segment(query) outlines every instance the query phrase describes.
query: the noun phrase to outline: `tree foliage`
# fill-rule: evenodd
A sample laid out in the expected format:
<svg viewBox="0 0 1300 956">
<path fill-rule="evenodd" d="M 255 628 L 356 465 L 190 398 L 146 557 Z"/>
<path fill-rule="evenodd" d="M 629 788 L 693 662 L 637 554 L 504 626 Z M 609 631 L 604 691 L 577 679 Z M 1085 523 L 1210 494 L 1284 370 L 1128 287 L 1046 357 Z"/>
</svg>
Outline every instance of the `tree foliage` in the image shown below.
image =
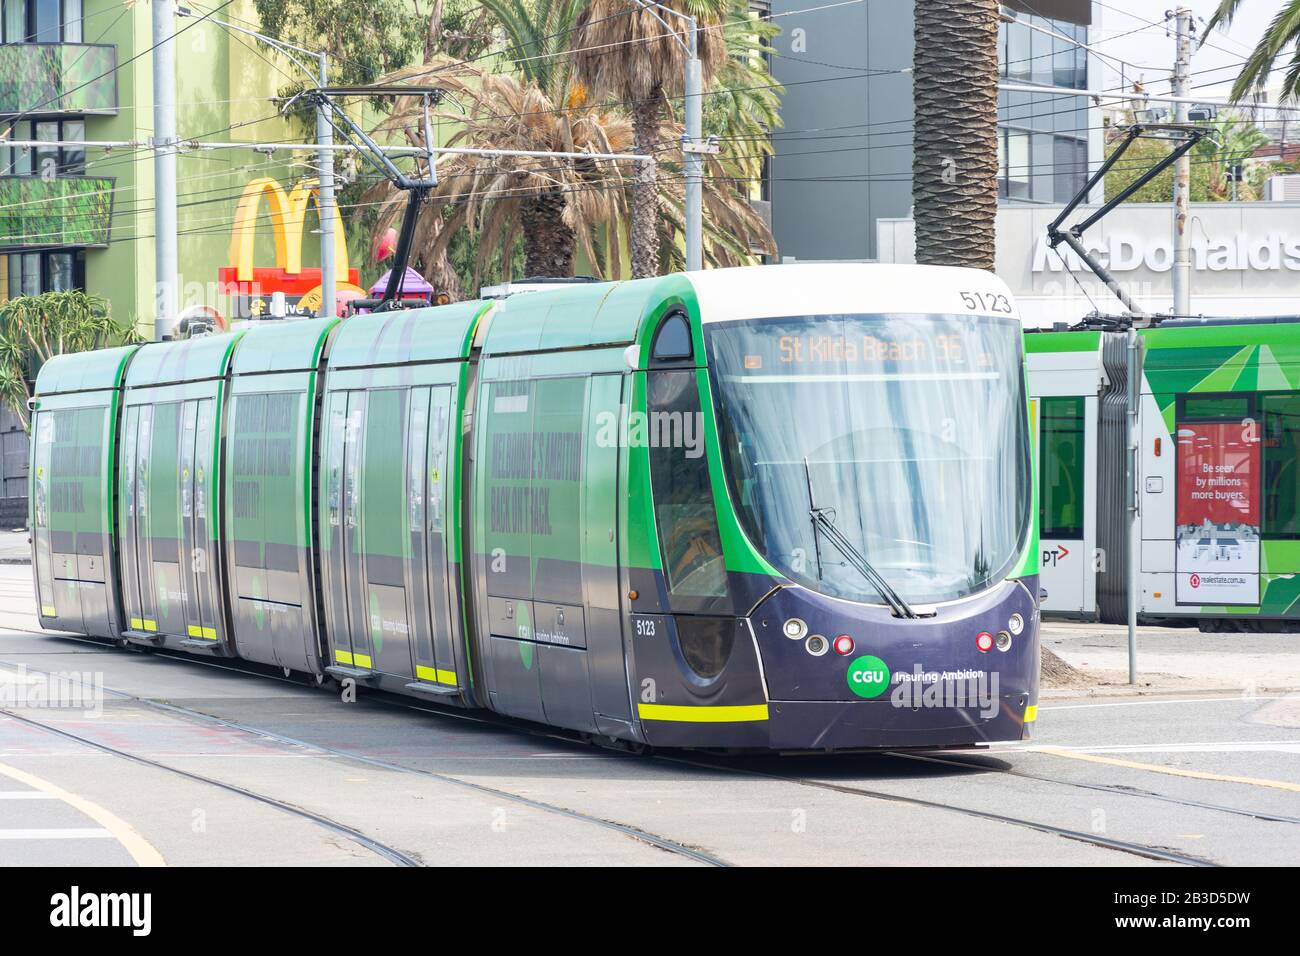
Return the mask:
<svg viewBox="0 0 1300 956">
<path fill-rule="evenodd" d="M 134 326 L 117 322 L 110 313 L 107 301 L 79 290 L 71 290 L 16 297 L 0 306 L 0 398 L 16 412 L 26 428 L 30 425 L 27 403 L 31 396 L 31 383 L 42 365 L 55 355 L 79 352 L 143 340 Z"/>
<path fill-rule="evenodd" d="M 1212 133 L 1202 139 L 1190 154 L 1190 198 L 1192 202 L 1226 201 L 1233 197 L 1227 176 L 1229 167 L 1238 162 L 1244 163 L 1261 146 L 1268 142 L 1267 136 L 1248 120 L 1231 113 L 1225 113 L 1216 120 Z M 1106 199 L 1113 198 L 1168 154 L 1172 148 L 1167 142 L 1141 138 L 1133 144 L 1105 178 Z M 1172 203 L 1174 169 L 1169 168 L 1143 186 L 1126 201 L 1141 203 Z M 1258 200 L 1260 174 L 1257 170 L 1248 180 L 1238 185 L 1238 199 L 1242 201 Z M 1107 145 L 1107 157 L 1113 153 L 1121 141 L 1117 139 Z"/>
<path fill-rule="evenodd" d="M 1300 0 L 1285 0 L 1278 5 L 1278 10 L 1270 24 L 1250 55 L 1245 61 L 1231 93 L 1232 100 L 1242 100 L 1251 94 L 1265 89 L 1278 61 L 1287 61 L 1283 80 L 1281 102 L 1300 102 Z M 1230 26 L 1244 0 L 1221 0 L 1206 28 L 1206 36 L 1217 27 Z"/>
</svg>

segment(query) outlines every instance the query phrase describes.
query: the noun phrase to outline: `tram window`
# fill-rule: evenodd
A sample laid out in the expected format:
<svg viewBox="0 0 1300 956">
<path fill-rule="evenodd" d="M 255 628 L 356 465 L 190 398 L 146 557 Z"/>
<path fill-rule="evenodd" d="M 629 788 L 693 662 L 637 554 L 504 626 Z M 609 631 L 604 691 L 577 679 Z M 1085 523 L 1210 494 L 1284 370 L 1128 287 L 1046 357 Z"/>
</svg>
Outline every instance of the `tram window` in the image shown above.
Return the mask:
<svg viewBox="0 0 1300 956">
<path fill-rule="evenodd" d="M 1263 518 L 1262 535 L 1271 538 L 1300 538 L 1300 393 L 1262 395 L 1263 457 L 1262 492 Z"/>
<path fill-rule="evenodd" d="M 675 361 L 691 358 L 692 348 L 690 328 L 684 315 L 677 313 L 666 319 L 660 327 L 655 338 L 652 353 L 655 361 Z"/>
<path fill-rule="evenodd" d="M 1178 421 L 1241 421 L 1255 418 L 1255 395 L 1226 395 L 1196 396 L 1187 395 L 1179 397 L 1178 414 Z"/>
<path fill-rule="evenodd" d="M 540 379 L 533 383 L 532 397 L 533 411 L 531 444 L 532 474 L 532 507 L 531 548 L 536 568 L 533 595 L 536 599 L 563 604 L 581 604 L 583 599 L 580 561 L 573 560 L 581 551 L 581 488 L 584 411 L 588 379 L 581 377 Z"/>
<path fill-rule="evenodd" d="M 1058 539 L 1083 539 L 1084 467 L 1084 398 L 1080 396 L 1042 398 L 1041 403 L 1042 434 L 1040 468 L 1040 533 L 1043 538 Z"/>
<path fill-rule="evenodd" d="M 727 578 L 703 441 L 701 408 L 695 370 L 649 372 L 648 380 L 648 406 L 652 433 L 649 437 L 652 478 L 661 551 L 669 589 L 674 598 L 713 601 L 727 596 Z"/>
</svg>

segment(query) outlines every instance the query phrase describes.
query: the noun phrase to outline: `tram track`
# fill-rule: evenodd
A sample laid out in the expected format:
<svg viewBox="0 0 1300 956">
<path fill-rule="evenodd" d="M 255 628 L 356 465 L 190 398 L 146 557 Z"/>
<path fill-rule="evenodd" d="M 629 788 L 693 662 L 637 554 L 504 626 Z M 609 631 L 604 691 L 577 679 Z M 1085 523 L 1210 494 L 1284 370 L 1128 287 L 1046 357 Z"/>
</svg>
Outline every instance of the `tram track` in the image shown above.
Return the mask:
<svg viewBox="0 0 1300 956">
<path fill-rule="evenodd" d="M 380 769 L 432 779 L 541 812 L 609 830 L 636 841 L 707 866 L 726 867 L 732 864 L 702 848 L 686 845 L 640 828 L 457 777 L 290 736 L 176 704 L 140 696 L 105 686 L 103 690 L 122 700 L 175 716 L 214 725 L 326 756 Z M 321 824 L 370 840 L 358 831 L 270 797 L 105 745 L 0 708 L 0 713 L 112 754 L 218 786 L 311 817 Z M 472 716 L 417 706 L 389 705 L 443 717 L 458 717 L 498 729 L 518 729 Z M 198 661 L 220 669 L 246 675 L 278 679 L 304 689 L 310 689 L 301 682 L 244 668 L 207 661 Z M 153 651 L 155 655 L 191 663 L 196 659 L 187 655 Z M 110 649 L 113 645 L 71 635 L 68 639 L 88 641 Z M 580 740 L 551 734 L 547 736 L 576 744 Z M 50 674 L 45 671 L 28 667 L 28 673 Z M 423 865 L 419 860 L 405 865 Z M 42 633 L 9 627 L 31 633 Z"/>
<path fill-rule="evenodd" d="M 342 836 L 398 866 L 419 867 L 424 865 L 422 861 L 398 849 L 383 843 L 352 827 L 318 813 L 253 790 L 178 767 L 112 746 L 15 712 L 7 708 L 0 708 L 0 714 L 21 724 L 112 756 L 168 773 L 253 800 L 299 818 L 307 820 L 331 832 Z"/>
<path fill-rule="evenodd" d="M 1009 767 L 1000 767 L 968 761 L 958 757 L 940 756 L 925 754 L 889 751 L 884 754 L 894 758 L 940 765 L 984 773 L 998 773 L 1051 784 L 1095 791 L 1108 794 L 1149 799 L 1183 806 L 1241 816 L 1265 821 L 1300 825 L 1300 817 L 1246 809 L 1187 799 L 1136 788 L 1058 779 Z"/>
<path fill-rule="evenodd" d="M 1158 861 L 1198 867 L 1218 867 L 1219 863 L 1158 847 L 1125 841 L 1004 814 L 856 786 L 774 773 L 683 757 L 655 754 L 656 759 L 697 768 L 768 779 L 820 790 L 955 813 L 978 819 L 1006 824 L 1092 845 L 1105 849 Z"/>
<path fill-rule="evenodd" d="M 755 776 L 812 788 L 955 813 L 1024 828 L 1126 854 L 1167 863 L 1197 867 L 1218 866 L 1216 862 L 1156 846 L 1126 841 L 1021 817 L 851 785 L 763 771 L 705 759 L 651 752 L 648 759 L 732 774 Z M 428 776 L 550 812 L 557 812 L 590 822 L 596 821 L 671 852 L 680 852 L 707 865 L 730 865 L 706 852 L 622 824 L 446 775 L 308 742 L 172 704 L 113 691 L 146 706 L 217 723 L 232 729 L 393 771 Z M 1145 790 L 1063 780 L 1039 774 L 978 764 L 956 757 L 884 751 L 879 754 L 893 759 L 918 761 L 971 771 L 1008 774 L 1045 783 L 1101 792 L 1114 796 L 1156 800 L 1182 806 L 1279 823 L 1300 824 L 1300 818 L 1185 799 Z M 496 730 L 504 730 L 574 744 L 588 743 L 581 737 L 492 715 L 473 714 L 455 709 L 432 707 L 423 702 L 395 700 L 383 692 L 369 692 L 364 696 L 371 702 L 396 709 L 452 718 Z M 190 664 L 194 663 L 249 676 L 265 677 L 303 688 L 312 686 L 301 680 L 249 667 L 239 661 L 211 660 L 162 649 L 152 649 L 147 653 Z M 59 634 L 63 638 L 110 649 L 114 644 L 81 636 Z M 11 630 L 51 637 L 51 632 L 8 626 Z"/>
</svg>

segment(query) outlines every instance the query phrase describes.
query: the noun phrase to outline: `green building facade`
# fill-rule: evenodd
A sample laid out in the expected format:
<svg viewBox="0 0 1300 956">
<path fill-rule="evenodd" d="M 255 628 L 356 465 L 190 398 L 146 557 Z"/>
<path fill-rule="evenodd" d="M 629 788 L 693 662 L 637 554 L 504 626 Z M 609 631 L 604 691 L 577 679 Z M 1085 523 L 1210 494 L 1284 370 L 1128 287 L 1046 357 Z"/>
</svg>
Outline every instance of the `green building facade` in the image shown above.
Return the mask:
<svg viewBox="0 0 1300 956">
<path fill-rule="evenodd" d="M 0 148 L 0 298 L 78 287 L 106 299 L 116 317 L 133 321 L 146 337 L 153 334 L 155 276 L 153 151 L 146 146 L 153 132 L 151 5 L 120 0 L 2 0 L 3 42 L 0 46 L 0 125 L 10 141 L 63 141 L 65 146 Z M 253 143 L 310 141 L 312 130 L 279 116 L 272 97 L 301 78 L 293 64 L 270 48 L 219 23 L 256 26 L 253 0 L 237 0 L 214 17 L 201 19 L 211 6 L 196 6 L 175 21 L 178 131 L 182 140 Z M 262 176 L 274 179 L 288 192 L 296 181 L 312 175 L 309 151 L 260 152 L 250 149 L 184 150 L 177 159 L 179 256 L 182 307 L 203 303 L 230 316 L 232 301 L 218 287 L 218 269 L 231 263 L 232 218 L 246 184 Z M 267 208 L 261 207 L 255 241 L 257 264 L 274 265 L 276 248 Z M 314 210 L 302 231 L 302 265 L 320 265 Z M 123 141 L 140 145 L 103 147 L 93 143 Z"/>
</svg>

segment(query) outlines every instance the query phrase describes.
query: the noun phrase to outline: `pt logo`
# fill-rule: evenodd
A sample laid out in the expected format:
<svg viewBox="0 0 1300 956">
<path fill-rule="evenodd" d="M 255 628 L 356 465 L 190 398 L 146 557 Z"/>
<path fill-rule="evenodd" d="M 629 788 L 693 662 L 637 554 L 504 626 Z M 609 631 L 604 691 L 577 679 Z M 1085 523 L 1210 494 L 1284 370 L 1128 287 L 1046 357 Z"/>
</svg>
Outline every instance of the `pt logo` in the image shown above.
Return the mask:
<svg viewBox="0 0 1300 956">
<path fill-rule="evenodd" d="M 1045 566 L 1057 566 L 1059 562 L 1070 554 L 1070 551 L 1063 546 L 1057 546 L 1051 549 L 1044 550 L 1042 553 L 1042 564 Z"/>
<path fill-rule="evenodd" d="M 1198 574 L 1194 573 L 1190 574 L 1189 583 L 1193 589 L 1200 588 L 1201 580 Z"/>
<path fill-rule="evenodd" d="M 877 697 L 884 693 L 890 683 L 890 671 L 884 661 L 872 655 L 864 655 L 855 659 L 850 663 L 846 677 L 849 688 L 857 696 L 868 699 Z"/>
</svg>

